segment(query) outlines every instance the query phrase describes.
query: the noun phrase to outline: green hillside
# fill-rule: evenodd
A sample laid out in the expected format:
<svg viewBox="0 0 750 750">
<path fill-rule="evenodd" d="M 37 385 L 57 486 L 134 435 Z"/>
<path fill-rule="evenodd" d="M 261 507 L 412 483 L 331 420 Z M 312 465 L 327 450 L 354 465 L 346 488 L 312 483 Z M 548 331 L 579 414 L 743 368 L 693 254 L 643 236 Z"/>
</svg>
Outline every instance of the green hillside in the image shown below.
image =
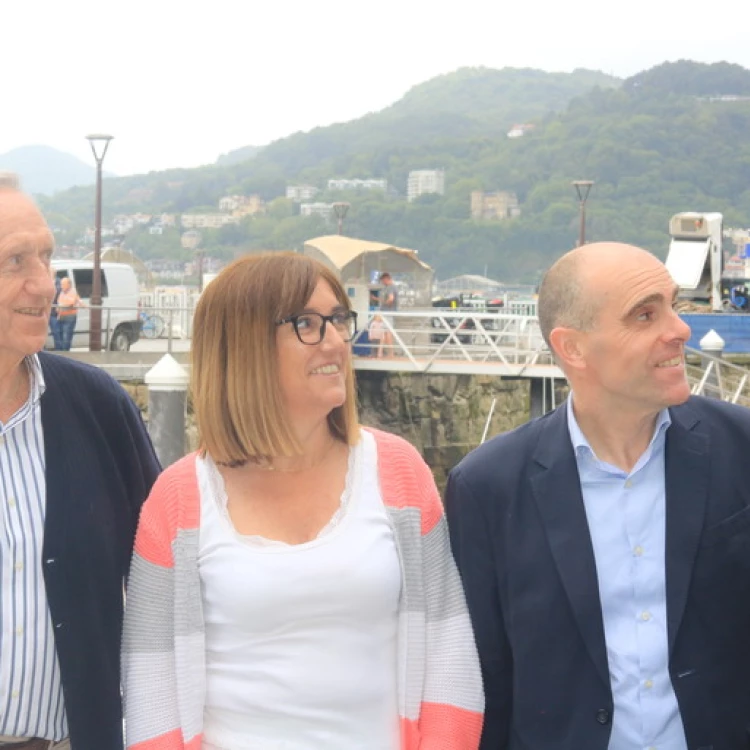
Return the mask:
<svg viewBox="0 0 750 750">
<path fill-rule="evenodd" d="M 286 185 L 304 181 L 323 186 L 330 177 L 385 177 L 397 193 L 321 193 L 319 201 L 346 200 L 352 204 L 345 225 L 346 234 L 412 247 L 444 277 L 463 272 L 481 272 L 510 281 L 534 281 L 552 259 L 575 244 L 578 210 L 571 179 L 595 179 L 588 205 L 588 239 L 620 239 L 640 244 L 663 255 L 667 245 L 666 227 L 670 214 L 683 210 L 722 211 L 730 225 L 750 225 L 750 101 L 741 99 L 750 92 L 750 71 L 723 62 L 712 66 L 685 61 L 665 64 L 621 82 L 599 73 L 548 74 L 537 71 L 468 69 L 434 79 L 414 88 L 393 106 L 350 123 L 321 128 L 277 141 L 242 163 L 108 180 L 105 185 L 107 213 L 142 210 L 180 212 L 200 206 L 214 206 L 221 196 L 232 192 L 259 193 L 270 202 L 268 215 L 203 234 L 207 251 L 228 256 L 247 249 L 298 247 L 305 238 L 330 231 L 320 219 L 299 217 L 283 196 Z M 515 191 L 521 203 L 521 217 L 502 222 L 472 221 L 469 217 L 469 195 L 473 189 Z M 82 221 L 91 223 L 93 197 L 91 189 L 74 189 L 44 202 L 56 225 L 73 233 Z M 446 169 L 446 195 L 422 197 L 410 204 L 403 199 L 409 170 L 440 167 Z M 148 236 L 142 231 L 126 238 L 127 245 L 145 257 L 180 253 L 176 232 L 169 240 Z M 514 123 L 532 121 L 538 126 L 522 138 L 510 139 L 505 134 Z"/>
</svg>

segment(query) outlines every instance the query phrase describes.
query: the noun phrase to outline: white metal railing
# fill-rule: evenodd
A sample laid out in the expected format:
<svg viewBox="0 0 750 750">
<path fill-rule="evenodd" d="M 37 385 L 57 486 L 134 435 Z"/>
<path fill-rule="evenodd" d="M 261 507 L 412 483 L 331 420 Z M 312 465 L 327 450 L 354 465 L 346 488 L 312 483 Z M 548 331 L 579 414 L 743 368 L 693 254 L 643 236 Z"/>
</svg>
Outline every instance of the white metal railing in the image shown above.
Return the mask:
<svg viewBox="0 0 750 750">
<path fill-rule="evenodd" d="M 750 407 L 750 371 L 746 368 L 706 354 L 698 350 L 686 348 L 687 362 L 686 368 L 688 380 L 693 395 L 702 395 L 719 399 L 744 406 Z"/>
<path fill-rule="evenodd" d="M 543 343 L 536 316 L 491 311 L 457 311 L 441 308 L 433 308 L 428 310 L 412 310 L 393 313 L 370 312 L 367 321 L 359 321 L 359 331 L 353 343 L 355 355 L 367 357 L 382 354 L 385 359 L 392 358 L 407 359 L 413 366 L 422 365 L 419 369 L 429 370 L 434 362 L 448 360 L 472 363 L 496 363 L 515 368 L 519 366 L 535 364 L 553 364 Z M 369 340 L 370 323 L 377 315 L 381 320 L 386 337 L 377 344 Z"/>
</svg>

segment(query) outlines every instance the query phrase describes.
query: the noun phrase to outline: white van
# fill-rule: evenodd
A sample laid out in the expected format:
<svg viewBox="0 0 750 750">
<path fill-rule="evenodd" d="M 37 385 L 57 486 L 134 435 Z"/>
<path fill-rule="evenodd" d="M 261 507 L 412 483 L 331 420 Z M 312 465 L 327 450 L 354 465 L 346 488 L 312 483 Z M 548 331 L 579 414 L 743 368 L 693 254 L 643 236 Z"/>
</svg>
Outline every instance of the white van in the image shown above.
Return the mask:
<svg viewBox="0 0 750 750">
<path fill-rule="evenodd" d="M 139 285 L 134 269 L 127 264 L 103 262 L 99 265 L 101 269 L 102 315 L 102 349 L 109 349 L 115 351 L 128 351 L 131 345 L 139 339 L 141 327 L 138 308 L 139 298 Z M 89 306 L 93 280 L 93 261 L 61 259 L 52 259 L 52 265 L 57 278 L 68 277 L 82 300 Z M 72 342 L 72 348 L 89 348 L 90 310 L 87 306 L 78 309 L 76 326 Z M 52 336 L 48 336 L 47 348 L 53 348 Z"/>
</svg>

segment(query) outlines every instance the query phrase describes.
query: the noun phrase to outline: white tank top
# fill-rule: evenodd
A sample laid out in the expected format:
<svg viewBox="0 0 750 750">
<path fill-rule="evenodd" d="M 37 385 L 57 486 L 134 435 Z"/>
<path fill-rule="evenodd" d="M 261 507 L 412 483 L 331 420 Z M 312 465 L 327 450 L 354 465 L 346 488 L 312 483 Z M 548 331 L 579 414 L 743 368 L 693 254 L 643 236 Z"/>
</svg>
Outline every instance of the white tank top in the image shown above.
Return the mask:
<svg viewBox="0 0 750 750">
<path fill-rule="evenodd" d="M 204 750 L 395 750 L 399 747 L 397 697 L 397 616 L 401 585 L 401 570 L 392 530 L 381 497 L 377 472 L 377 449 L 373 436 L 363 430 L 359 444 L 350 450 L 346 485 L 339 510 L 315 540 L 298 545 L 238 535 L 228 516 L 223 481 L 210 457 L 198 462 L 201 509 L 199 563 L 206 631 L 207 694 L 204 715 Z"/>
</svg>

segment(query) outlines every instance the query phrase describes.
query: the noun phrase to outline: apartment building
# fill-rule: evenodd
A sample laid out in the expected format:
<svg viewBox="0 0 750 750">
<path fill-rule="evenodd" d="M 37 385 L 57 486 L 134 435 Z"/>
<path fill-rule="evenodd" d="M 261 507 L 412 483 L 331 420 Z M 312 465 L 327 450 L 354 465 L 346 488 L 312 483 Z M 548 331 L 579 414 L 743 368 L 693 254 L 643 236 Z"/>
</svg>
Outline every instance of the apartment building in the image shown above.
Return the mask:
<svg viewBox="0 0 750 750">
<path fill-rule="evenodd" d="M 416 170 L 410 172 L 408 176 L 407 189 L 407 200 L 411 202 L 421 195 L 426 194 L 439 194 L 443 195 L 445 191 L 445 170 Z"/>
<path fill-rule="evenodd" d="M 387 179 L 371 178 L 364 179 L 358 178 L 338 178 L 327 180 L 327 190 L 349 191 L 370 190 L 379 190 L 386 191 L 388 186 Z"/>
<path fill-rule="evenodd" d="M 491 220 L 500 221 L 519 216 L 521 212 L 518 199 L 515 193 L 510 191 L 502 191 L 486 193 L 482 191 L 471 191 L 471 218 L 477 220 Z"/>
<path fill-rule="evenodd" d="M 319 190 L 317 187 L 310 185 L 291 185 L 286 187 L 286 198 L 299 203 L 312 200 L 318 194 Z"/>
<path fill-rule="evenodd" d="M 316 216 L 315 215 L 323 217 L 326 221 L 330 221 L 333 214 L 333 204 L 331 203 L 315 202 L 317 203 L 302 203 L 300 206 L 300 215 L 303 216 Z"/>
<path fill-rule="evenodd" d="M 238 224 L 240 220 L 239 216 L 223 213 L 215 213 L 210 214 L 181 214 L 181 225 L 183 229 L 214 228 L 220 228 L 229 224 Z"/>
</svg>

